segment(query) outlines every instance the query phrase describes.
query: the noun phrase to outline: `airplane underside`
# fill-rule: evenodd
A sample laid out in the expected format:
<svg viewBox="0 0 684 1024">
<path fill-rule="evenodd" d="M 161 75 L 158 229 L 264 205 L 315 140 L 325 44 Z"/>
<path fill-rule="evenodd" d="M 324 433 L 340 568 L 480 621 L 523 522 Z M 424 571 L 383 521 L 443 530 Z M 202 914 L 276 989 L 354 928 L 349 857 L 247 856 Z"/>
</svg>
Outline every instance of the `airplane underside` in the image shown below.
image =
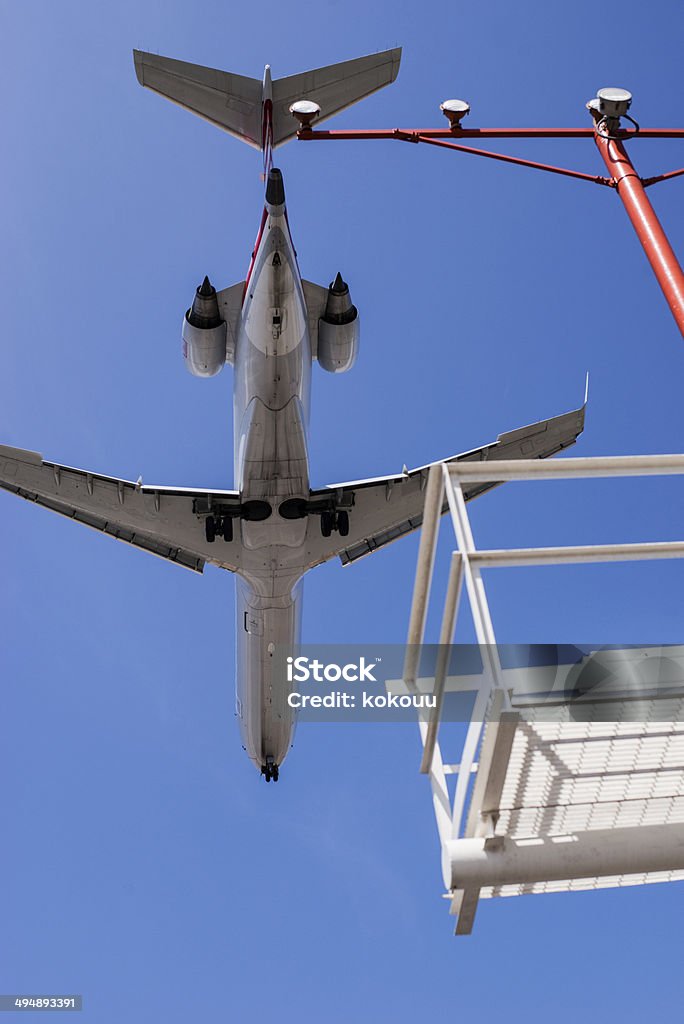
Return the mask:
<svg viewBox="0 0 684 1024">
<path fill-rule="evenodd" d="M 336 556 L 346 566 L 421 527 L 425 484 L 432 464 L 375 478 L 310 488 L 308 422 L 312 363 L 329 372 L 342 373 L 352 368 L 358 352 L 359 318 L 341 274 L 325 287 L 302 279 L 289 230 L 282 174 L 270 164 L 271 149 L 296 133 L 288 108 L 293 100 L 316 99 L 322 119 L 395 80 L 401 51 L 393 50 L 272 82 L 268 66 L 261 81 L 134 51 L 138 81 L 264 151 L 267 194 L 259 232 L 246 279 L 218 292 L 205 277 L 183 319 L 183 354 L 187 368 L 197 377 L 213 377 L 226 363 L 234 368 L 235 490 L 176 487 L 124 480 L 47 461 L 38 453 L 0 445 L 0 488 L 192 571 L 202 572 L 207 562 L 236 575 L 236 707 L 244 748 L 267 781 L 276 780 L 294 738 L 295 713 L 288 703 L 289 685 L 273 669 L 276 647 L 297 645 L 300 637 L 303 575 Z M 499 435 L 496 442 L 440 461 L 546 458 L 574 444 L 584 425 L 584 405 L 574 411 Z M 492 481 L 468 485 L 467 501 L 498 485 L 493 466 Z"/>
</svg>

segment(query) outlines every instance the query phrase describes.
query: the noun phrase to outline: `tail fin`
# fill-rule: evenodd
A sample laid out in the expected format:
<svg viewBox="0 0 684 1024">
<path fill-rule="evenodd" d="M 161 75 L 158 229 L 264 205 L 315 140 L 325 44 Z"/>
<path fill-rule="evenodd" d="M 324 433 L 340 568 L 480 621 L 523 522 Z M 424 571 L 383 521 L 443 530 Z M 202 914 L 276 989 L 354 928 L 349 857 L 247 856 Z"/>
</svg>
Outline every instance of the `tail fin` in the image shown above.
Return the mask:
<svg viewBox="0 0 684 1024">
<path fill-rule="evenodd" d="M 390 50 L 317 69 L 271 82 L 268 66 L 262 81 L 152 54 L 134 50 L 135 70 L 140 84 L 164 96 L 254 147 L 265 151 L 286 141 L 296 134 L 298 126 L 288 109 L 296 100 L 313 99 L 320 107 L 322 121 L 394 81 L 397 77 L 402 48 Z"/>
</svg>

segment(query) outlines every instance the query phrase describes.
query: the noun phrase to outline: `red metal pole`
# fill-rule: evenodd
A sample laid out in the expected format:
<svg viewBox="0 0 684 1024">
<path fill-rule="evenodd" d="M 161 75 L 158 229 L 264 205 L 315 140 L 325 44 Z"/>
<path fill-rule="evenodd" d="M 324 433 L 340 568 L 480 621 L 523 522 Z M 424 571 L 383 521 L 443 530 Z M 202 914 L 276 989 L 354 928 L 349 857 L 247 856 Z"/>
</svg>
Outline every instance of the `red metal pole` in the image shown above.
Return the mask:
<svg viewBox="0 0 684 1024">
<path fill-rule="evenodd" d="M 684 336 L 684 274 L 647 196 L 642 182 L 621 142 L 604 138 L 596 131 L 595 141 L 608 170 L 615 181 L 617 190 L 680 330 Z"/>
<path fill-rule="evenodd" d="M 359 140 L 392 138 L 398 133 L 404 135 L 420 134 L 424 138 L 480 139 L 497 138 L 591 138 L 594 134 L 593 128 L 541 128 L 494 128 L 472 129 L 461 128 L 453 129 L 446 126 L 438 129 L 428 128 L 337 130 L 315 129 L 303 127 L 298 131 L 298 138 L 305 141 L 320 140 Z M 633 138 L 684 138 L 684 129 L 657 129 L 641 128 L 639 132 L 630 130 L 623 133 L 625 139 Z"/>
</svg>

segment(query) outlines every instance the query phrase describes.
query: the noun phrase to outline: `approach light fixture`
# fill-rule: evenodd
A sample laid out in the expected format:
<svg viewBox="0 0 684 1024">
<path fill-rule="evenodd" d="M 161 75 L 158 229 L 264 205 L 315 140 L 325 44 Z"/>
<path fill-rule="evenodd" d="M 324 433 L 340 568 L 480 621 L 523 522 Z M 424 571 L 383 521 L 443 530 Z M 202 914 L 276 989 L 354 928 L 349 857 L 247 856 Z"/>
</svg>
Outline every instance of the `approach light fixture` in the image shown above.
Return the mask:
<svg viewBox="0 0 684 1024">
<path fill-rule="evenodd" d="M 599 113 L 608 119 L 619 118 L 626 115 L 632 103 L 632 96 L 629 91 L 619 88 L 614 88 L 606 87 L 598 90 L 597 95 Z"/>
<path fill-rule="evenodd" d="M 467 102 L 457 99 L 449 99 L 440 104 L 440 109 L 449 121 L 452 128 L 458 128 L 462 119 L 470 113 L 470 106 Z"/>
<path fill-rule="evenodd" d="M 290 112 L 300 123 L 302 129 L 311 129 L 312 123 L 321 114 L 321 108 L 317 103 L 307 100 L 301 100 L 292 104 L 289 108 Z"/>
<path fill-rule="evenodd" d="M 639 125 L 628 112 L 632 102 L 632 94 L 623 88 L 607 87 L 598 90 L 596 97 L 588 102 L 586 106 L 594 120 L 596 125 L 596 131 L 599 136 L 606 139 L 620 139 L 617 134 L 621 130 L 620 119 L 625 117 L 634 127 L 634 133 L 638 133 Z"/>
</svg>

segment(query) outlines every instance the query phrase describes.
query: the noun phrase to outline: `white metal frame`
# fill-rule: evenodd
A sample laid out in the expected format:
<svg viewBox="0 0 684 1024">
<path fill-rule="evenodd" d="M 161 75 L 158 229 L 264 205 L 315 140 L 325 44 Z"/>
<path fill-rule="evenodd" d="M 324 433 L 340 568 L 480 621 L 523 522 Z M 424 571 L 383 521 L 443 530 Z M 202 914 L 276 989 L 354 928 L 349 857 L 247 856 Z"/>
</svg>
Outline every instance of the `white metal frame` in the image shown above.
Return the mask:
<svg viewBox="0 0 684 1024">
<path fill-rule="evenodd" d="M 494 550 L 476 550 L 463 491 L 463 484 L 491 481 L 597 478 L 660 475 L 684 475 L 684 455 L 565 458 L 557 461 L 525 460 L 444 463 L 431 467 L 428 481 L 407 642 L 403 681 L 408 690 L 415 690 L 430 594 L 439 526 L 445 493 L 459 550 L 452 553 L 440 635 L 440 647 L 433 685 L 436 704 L 428 720 L 418 720 L 423 748 L 420 770 L 430 778 L 437 825 L 443 852 L 445 883 L 452 894 L 452 912 L 458 913 L 457 934 L 471 931 L 480 888 L 474 885 L 455 892 L 450 882 L 454 858 L 464 858 L 465 845 L 477 841 L 480 855 L 502 848 L 505 837 L 496 836 L 497 814 L 519 716 L 512 708 L 497 654 L 496 640 L 481 569 L 495 567 L 684 558 L 684 541 Z M 444 764 L 438 737 L 449 658 L 464 580 L 485 668 L 458 765 Z M 684 869 L 684 844 L 681 826 L 667 826 L 672 839 L 671 869 Z M 649 847 L 644 828 L 631 829 L 632 841 L 637 831 L 642 841 L 629 846 L 646 851 Z M 619 836 L 606 836 L 607 865 L 613 851 Z M 453 803 L 447 785 L 448 774 L 457 774 Z M 471 779 L 474 775 L 468 820 L 464 821 Z M 644 865 L 631 870 L 660 870 L 642 859 Z M 556 873 L 555 878 L 583 876 Z M 663 836 L 658 832 L 658 845 L 663 849 Z M 625 866 L 618 856 L 614 864 Z M 586 872 L 586 864 L 576 869 Z"/>
</svg>

